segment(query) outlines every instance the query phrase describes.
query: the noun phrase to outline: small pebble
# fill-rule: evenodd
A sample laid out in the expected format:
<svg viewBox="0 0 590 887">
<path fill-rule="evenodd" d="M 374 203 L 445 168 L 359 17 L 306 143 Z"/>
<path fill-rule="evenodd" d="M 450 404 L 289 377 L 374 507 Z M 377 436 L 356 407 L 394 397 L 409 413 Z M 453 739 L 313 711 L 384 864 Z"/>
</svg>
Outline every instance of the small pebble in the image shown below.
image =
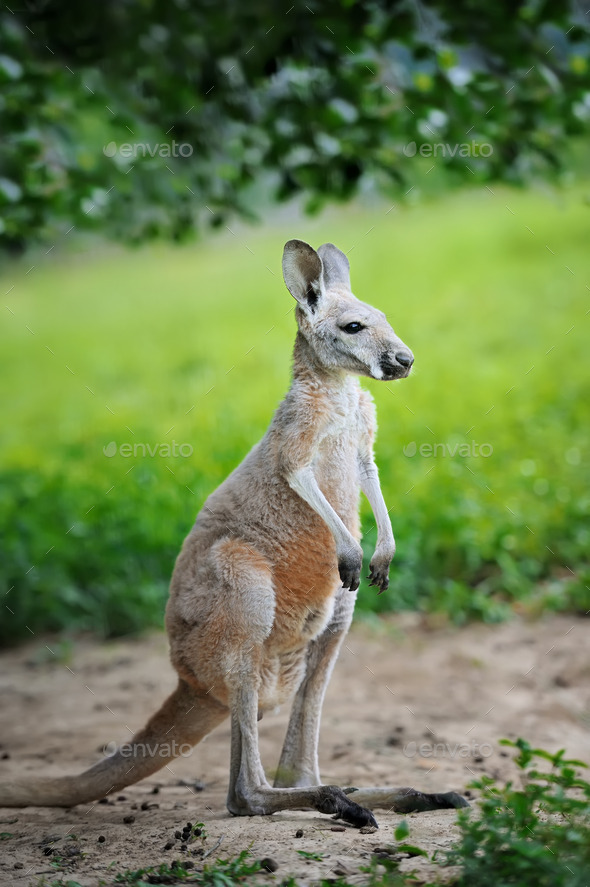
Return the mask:
<svg viewBox="0 0 590 887">
<path fill-rule="evenodd" d="M 178 781 L 177 785 L 185 787 L 189 787 L 193 791 L 198 792 L 203 791 L 206 786 L 207 785 L 199 780 L 188 780 L 182 779 Z"/>
<path fill-rule="evenodd" d="M 266 857 L 260 860 L 260 864 L 261 868 L 271 873 L 275 872 L 278 868 L 278 863 L 270 857 Z"/>
<path fill-rule="evenodd" d="M 329 831 L 336 832 L 345 832 L 346 828 L 343 826 L 332 826 Z"/>
</svg>

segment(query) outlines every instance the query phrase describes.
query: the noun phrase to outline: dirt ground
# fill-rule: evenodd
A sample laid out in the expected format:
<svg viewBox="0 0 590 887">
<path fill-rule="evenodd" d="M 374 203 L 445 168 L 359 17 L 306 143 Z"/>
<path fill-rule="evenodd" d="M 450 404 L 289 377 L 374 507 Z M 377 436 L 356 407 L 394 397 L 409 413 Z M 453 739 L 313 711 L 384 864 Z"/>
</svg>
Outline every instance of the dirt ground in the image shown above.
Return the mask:
<svg viewBox="0 0 590 887">
<path fill-rule="evenodd" d="M 408 785 L 428 791 L 466 791 L 471 778 L 483 772 L 502 779 L 515 776 L 510 754 L 497 743 L 500 738 L 521 736 L 552 751 L 564 747 L 574 757 L 590 760 L 590 619 L 554 616 L 533 622 L 516 621 L 498 626 L 475 625 L 459 630 L 429 624 L 415 615 L 391 618 L 379 628 L 355 627 L 343 648 L 325 702 L 320 750 L 323 781 L 343 785 Z M 294 874 L 304 883 L 346 875 L 352 884 L 362 884 L 372 854 L 395 843 L 393 831 L 403 817 L 378 811 L 379 831 L 367 835 L 314 813 L 287 813 L 270 817 L 232 818 L 225 810 L 230 727 L 224 724 L 193 751 L 153 777 L 104 802 L 66 810 L 42 808 L 0 809 L 0 883 L 22 887 L 63 876 L 85 885 L 111 884 L 116 873 L 180 859 L 198 868 L 209 851 L 208 862 L 249 850 L 257 860 L 268 857 L 276 862 L 276 872 L 259 878 L 275 884 Z M 0 780 L 11 773 L 73 773 L 93 763 L 106 743 L 126 741 L 175 685 L 163 634 L 101 645 L 84 639 L 75 642 L 69 654 L 53 640 L 40 639 L 0 657 Z M 450 847 L 456 834 L 454 810 L 409 815 L 410 840 L 430 853 Z M 276 765 L 288 715 L 286 708 L 260 722 L 261 752 L 269 774 Z M 206 833 L 185 848 L 175 834 L 188 822 L 204 822 Z M 427 876 L 433 866 L 408 858 L 401 867 Z M 323 855 L 321 859 L 307 859 L 297 851 Z"/>
</svg>

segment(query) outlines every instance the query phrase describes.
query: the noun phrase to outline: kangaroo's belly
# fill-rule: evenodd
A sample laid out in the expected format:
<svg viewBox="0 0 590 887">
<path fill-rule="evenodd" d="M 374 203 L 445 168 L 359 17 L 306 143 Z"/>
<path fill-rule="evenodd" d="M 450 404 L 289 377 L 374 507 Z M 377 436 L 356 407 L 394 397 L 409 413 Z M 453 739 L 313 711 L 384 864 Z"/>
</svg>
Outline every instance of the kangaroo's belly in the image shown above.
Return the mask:
<svg viewBox="0 0 590 887">
<path fill-rule="evenodd" d="M 324 632 L 331 621 L 334 609 L 334 593 L 319 600 L 292 599 L 287 607 L 276 607 L 273 628 L 264 645 L 261 672 L 262 685 L 259 691 L 260 705 L 261 710 L 274 707 L 290 699 L 296 691 L 305 676 L 310 644 Z"/>
<path fill-rule="evenodd" d="M 260 677 L 261 681 L 258 692 L 259 712 L 268 711 L 290 701 L 300 685 L 305 676 L 306 668 L 306 655 L 307 651 L 305 647 L 280 655 L 269 656 L 264 659 L 260 671 Z"/>
<path fill-rule="evenodd" d="M 333 598 L 328 598 L 322 606 L 307 607 L 303 610 L 295 606 L 277 619 L 270 635 L 264 647 L 262 664 L 260 672 L 261 684 L 259 691 L 259 703 L 261 711 L 272 708 L 290 700 L 297 690 L 305 676 L 310 643 L 324 631 L 332 616 Z"/>
</svg>

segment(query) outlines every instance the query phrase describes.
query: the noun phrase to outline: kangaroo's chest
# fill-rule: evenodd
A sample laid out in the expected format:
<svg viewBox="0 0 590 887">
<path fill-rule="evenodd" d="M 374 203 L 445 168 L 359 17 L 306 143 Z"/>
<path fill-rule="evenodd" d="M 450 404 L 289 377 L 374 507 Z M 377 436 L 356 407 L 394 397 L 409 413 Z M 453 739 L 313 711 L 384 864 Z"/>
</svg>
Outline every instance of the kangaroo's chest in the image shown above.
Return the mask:
<svg viewBox="0 0 590 887">
<path fill-rule="evenodd" d="M 358 509 L 360 482 L 358 458 L 358 435 L 355 427 L 348 427 L 344 424 L 324 436 L 319 444 L 313 464 L 314 474 L 322 491 L 330 503 L 347 525 L 356 513 Z"/>
</svg>

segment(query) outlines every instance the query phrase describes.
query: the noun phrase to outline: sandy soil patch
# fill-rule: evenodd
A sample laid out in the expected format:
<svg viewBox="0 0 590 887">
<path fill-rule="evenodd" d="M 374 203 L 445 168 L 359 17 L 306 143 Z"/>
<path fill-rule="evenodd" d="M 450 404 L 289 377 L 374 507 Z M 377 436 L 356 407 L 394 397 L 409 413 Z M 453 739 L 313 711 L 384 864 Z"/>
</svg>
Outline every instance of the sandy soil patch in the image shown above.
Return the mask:
<svg viewBox="0 0 590 887">
<path fill-rule="evenodd" d="M 390 618 L 378 631 L 356 626 L 345 643 L 327 695 L 320 740 L 323 782 L 344 785 L 408 785 L 427 791 L 466 791 L 471 778 L 483 772 L 503 780 L 515 776 L 511 758 L 497 740 L 520 735 L 552 751 L 565 747 L 571 756 L 590 760 L 590 620 L 552 616 L 536 622 L 515 621 L 498 626 L 473 625 L 460 630 L 430 626 L 415 615 Z M 188 756 L 106 802 L 65 810 L 42 808 L 0 809 L 0 832 L 12 835 L 0 842 L 0 883 L 23 887 L 56 878 L 61 870 L 86 887 L 112 883 L 115 873 L 179 859 L 201 866 L 201 857 L 221 841 L 207 861 L 234 856 L 246 848 L 257 858 L 271 857 L 277 864 L 276 873 L 260 877 L 271 884 L 293 874 L 306 883 L 346 873 L 351 883 L 363 883 L 363 869 L 378 849 L 395 843 L 393 833 L 402 816 L 378 811 L 379 832 L 365 835 L 313 813 L 289 813 L 270 817 L 232 818 L 225 809 L 230 725 L 223 725 Z M 126 741 L 176 685 L 163 634 L 102 645 L 82 638 L 65 658 L 56 641 L 40 639 L 1 656 L 0 687 L 0 780 L 10 773 L 73 773 L 93 763 L 106 743 Z M 412 842 L 430 852 L 450 847 L 456 834 L 454 810 L 409 815 Z M 261 753 L 269 774 L 276 765 L 288 716 L 286 707 L 260 723 Z M 206 833 L 182 850 L 183 840 L 174 836 L 187 823 L 205 822 Z M 402 866 L 427 874 L 428 867 L 409 859 Z M 56 850 L 65 861 L 61 869 L 51 868 Z M 303 858 L 299 851 L 322 855 L 321 860 Z"/>
</svg>

